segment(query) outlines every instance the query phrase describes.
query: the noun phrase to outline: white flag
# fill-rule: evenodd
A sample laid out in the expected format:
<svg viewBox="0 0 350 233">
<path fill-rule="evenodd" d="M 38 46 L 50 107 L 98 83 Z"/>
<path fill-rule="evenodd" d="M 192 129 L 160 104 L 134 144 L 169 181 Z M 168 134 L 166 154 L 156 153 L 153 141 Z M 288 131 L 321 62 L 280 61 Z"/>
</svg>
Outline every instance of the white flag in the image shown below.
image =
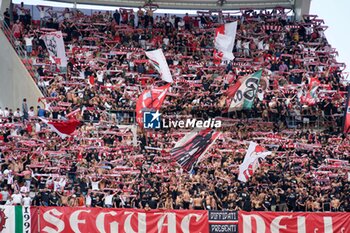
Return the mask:
<svg viewBox="0 0 350 233">
<path fill-rule="evenodd" d="M 156 68 L 160 75 L 161 79 L 167 82 L 172 83 L 173 81 L 166 59 L 161 49 L 156 49 L 158 50 L 149 51 L 145 51 L 146 55 L 149 59 L 153 66 Z"/>
<path fill-rule="evenodd" d="M 215 48 L 220 52 L 223 54 L 222 61 L 229 61 L 234 59 L 233 53 L 232 53 L 234 45 L 237 29 L 237 21 L 234 22 L 225 24 L 220 26 L 221 27 L 216 28 L 216 34 L 214 44 L 215 42 Z"/>
<path fill-rule="evenodd" d="M 245 182 L 252 176 L 255 170 L 259 167 L 261 158 L 262 159 L 266 159 L 264 158 L 272 153 L 271 152 L 266 150 L 265 148 L 258 145 L 257 143 L 251 142 L 248 149 L 243 162 L 239 167 L 239 173 L 238 180 Z"/>
<path fill-rule="evenodd" d="M 44 35 L 40 38 L 44 40 L 45 44 L 50 56 L 50 60 L 54 63 L 61 67 L 67 67 L 67 59 L 65 51 L 65 47 L 63 39 L 63 36 L 61 31 L 54 31 L 56 32 L 51 32 Z"/>
</svg>

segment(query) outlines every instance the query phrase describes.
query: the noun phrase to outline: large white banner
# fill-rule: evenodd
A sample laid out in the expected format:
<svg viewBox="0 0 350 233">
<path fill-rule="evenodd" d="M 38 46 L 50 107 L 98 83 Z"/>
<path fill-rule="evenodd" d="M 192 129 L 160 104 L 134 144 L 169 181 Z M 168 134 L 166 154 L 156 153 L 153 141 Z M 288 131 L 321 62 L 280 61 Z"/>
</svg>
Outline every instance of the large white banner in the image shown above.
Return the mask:
<svg viewBox="0 0 350 233">
<path fill-rule="evenodd" d="M 56 32 L 51 32 L 44 35 L 40 38 L 44 40 L 45 44 L 50 56 L 50 60 L 54 63 L 61 67 L 66 67 L 67 65 L 67 60 L 63 38 L 62 32 L 60 31 L 54 31 Z"/>
<path fill-rule="evenodd" d="M 150 51 L 146 51 L 145 53 L 154 67 L 156 68 L 160 75 L 162 80 L 163 80 L 170 83 L 174 81 L 173 80 L 165 57 L 161 49 L 157 49 L 157 50 Z"/>
</svg>

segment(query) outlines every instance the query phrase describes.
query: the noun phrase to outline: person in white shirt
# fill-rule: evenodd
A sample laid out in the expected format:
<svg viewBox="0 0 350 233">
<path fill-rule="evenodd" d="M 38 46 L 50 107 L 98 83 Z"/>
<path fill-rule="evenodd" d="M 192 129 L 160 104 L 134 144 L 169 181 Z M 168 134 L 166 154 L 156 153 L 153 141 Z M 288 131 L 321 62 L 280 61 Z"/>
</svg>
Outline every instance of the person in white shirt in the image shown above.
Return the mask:
<svg viewBox="0 0 350 233">
<path fill-rule="evenodd" d="M 90 190 L 85 197 L 85 203 L 86 207 L 91 207 L 92 201 L 91 195 L 90 194 Z"/>
<path fill-rule="evenodd" d="M 97 80 L 100 85 L 103 85 L 104 74 L 103 71 L 99 70 L 96 75 L 97 76 Z"/>
<path fill-rule="evenodd" d="M 32 201 L 30 196 L 29 198 L 29 193 L 26 193 L 24 197 L 22 199 L 22 205 L 25 206 L 30 206 L 31 205 L 31 201 Z"/>
<path fill-rule="evenodd" d="M 31 56 L 33 44 L 34 37 L 33 36 L 28 34 L 28 35 L 25 36 L 24 39 L 26 47 L 26 54 L 27 56 Z"/>
<path fill-rule="evenodd" d="M 93 192 L 94 191 L 98 191 L 99 189 L 99 184 L 101 181 L 102 180 L 97 181 L 93 181 L 91 177 L 89 177 L 90 179 L 91 184 Z"/>
<path fill-rule="evenodd" d="M 28 116 L 30 117 L 34 117 L 35 115 L 34 108 L 35 107 L 31 106 L 28 112 Z"/>
<path fill-rule="evenodd" d="M 21 205 L 22 203 L 22 193 L 21 195 L 18 191 L 14 191 L 16 192 L 11 196 L 12 200 L 12 203 L 15 205 Z"/>
<path fill-rule="evenodd" d="M 12 197 L 8 197 L 10 198 L 5 202 L 5 205 L 13 205 L 13 202 Z"/>
<path fill-rule="evenodd" d="M 13 115 L 15 116 L 13 117 L 20 118 L 21 117 L 21 113 L 19 108 L 17 108 Z"/>
<path fill-rule="evenodd" d="M 113 193 L 111 190 L 108 195 L 108 193 L 105 193 L 105 196 L 101 199 L 104 200 L 104 206 L 107 208 L 112 208 L 113 206 L 113 198 L 116 193 Z"/>
<path fill-rule="evenodd" d="M 245 57 L 249 57 L 250 51 L 250 41 L 248 40 L 242 43 L 244 44 L 242 44 L 244 51 L 243 49 L 244 55 Z"/>
<path fill-rule="evenodd" d="M 29 187 L 27 187 L 24 183 L 24 185 L 20 187 L 20 192 L 23 193 L 29 193 L 30 190 Z"/>
<path fill-rule="evenodd" d="M 5 186 L 1 192 L 2 198 L 1 202 L 0 203 L 1 204 L 5 204 L 7 200 L 8 200 L 10 195 L 8 191 L 7 192 L 7 187 Z"/>
<path fill-rule="evenodd" d="M 9 112 L 8 107 L 5 107 L 5 108 L 3 112 L 3 117 L 8 117 L 9 116 Z"/>
<path fill-rule="evenodd" d="M 4 112 L 1 108 L 0 106 L 0 117 L 3 117 L 4 116 Z"/>
</svg>

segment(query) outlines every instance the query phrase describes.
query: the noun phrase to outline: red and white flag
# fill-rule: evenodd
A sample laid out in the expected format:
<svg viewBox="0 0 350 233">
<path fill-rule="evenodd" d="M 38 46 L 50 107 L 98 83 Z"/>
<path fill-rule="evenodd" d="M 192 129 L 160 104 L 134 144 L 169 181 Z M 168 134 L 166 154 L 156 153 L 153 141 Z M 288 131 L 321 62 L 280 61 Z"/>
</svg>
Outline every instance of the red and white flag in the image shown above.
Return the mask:
<svg viewBox="0 0 350 233">
<path fill-rule="evenodd" d="M 74 133 L 77 128 L 80 124 L 80 121 L 79 121 L 75 119 L 70 119 L 66 121 L 52 121 L 42 118 L 40 118 L 44 123 L 48 125 L 51 130 L 51 131 L 55 132 L 63 139 L 64 139 Z"/>
<path fill-rule="evenodd" d="M 315 105 L 317 101 L 317 94 L 316 92 L 320 85 L 321 84 L 317 77 L 311 77 L 309 80 L 308 90 L 306 94 L 306 96 L 302 96 L 300 97 L 300 101 L 303 105 L 304 104 L 311 106 Z"/>
<path fill-rule="evenodd" d="M 271 155 L 271 152 L 266 150 L 264 147 L 258 145 L 257 143 L 251 142 L 248 149 L 243 162 L 239 167 L 239 173 L 238 180 L 242 181 L 243 182 L 247 182 L 248 180 L 253 174 L 260 164 L 262 159 L 265 159 L 266 156 Z"/>
<path fill-rule="evenodd" d="M 233 22 L 222 25 L 217 28 L 216 29 L 216 33 L 214 41 L 215 47 L 218 51 L 222 53 L 222 61 L 230 61 L 234 59 L 233 53 L 232 53 L 234 45 L 237 29 L 237 21 Z"/>
<path fill-rule="evenodd" d="M 148 111 L 153 110 L 159 110 L 161 107 L 163 103 L 166 96 L 166 94 L 170 86 L 170 84 L 169 84 L 159 87 L 152 88 L 151 90 L 145 90 L 139 97 L 136 104 L 136 120 L 141 128 L 142 126 L 143 128 L 143 111 L 148 110 Z"/>
</svg>

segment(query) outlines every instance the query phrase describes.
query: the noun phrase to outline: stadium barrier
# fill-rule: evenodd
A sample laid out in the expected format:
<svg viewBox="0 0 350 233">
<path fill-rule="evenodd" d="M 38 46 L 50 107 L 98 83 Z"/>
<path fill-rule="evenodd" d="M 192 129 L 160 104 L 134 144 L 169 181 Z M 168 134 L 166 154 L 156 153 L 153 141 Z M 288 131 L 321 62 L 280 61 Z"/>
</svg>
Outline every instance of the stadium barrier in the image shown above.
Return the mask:
<svg viewBox="0 0 350 233">
<path fill-rule="evenodd" d="M 29 232 L 33 233 L 40 232 L 60 232 L 71 233 L 88 232 L 115 233 L 119 232 L 132 233 L 136 232 L 143 233 L 153 232 L 200 233 L 259 233 L 278 232 L 303 233 L 312 232 L 335 233 L 348 233 L 350 229 L 350 213 L 320 212 L 316 213 L 308 212 L 266 212 L 224 211 L 188 210 L 149 210 L 106 208 L 64 207 L 35 207 L 13 206 L 0 206 L 0 231 L 5 233 L 10 232 Z"/>
</svg>

